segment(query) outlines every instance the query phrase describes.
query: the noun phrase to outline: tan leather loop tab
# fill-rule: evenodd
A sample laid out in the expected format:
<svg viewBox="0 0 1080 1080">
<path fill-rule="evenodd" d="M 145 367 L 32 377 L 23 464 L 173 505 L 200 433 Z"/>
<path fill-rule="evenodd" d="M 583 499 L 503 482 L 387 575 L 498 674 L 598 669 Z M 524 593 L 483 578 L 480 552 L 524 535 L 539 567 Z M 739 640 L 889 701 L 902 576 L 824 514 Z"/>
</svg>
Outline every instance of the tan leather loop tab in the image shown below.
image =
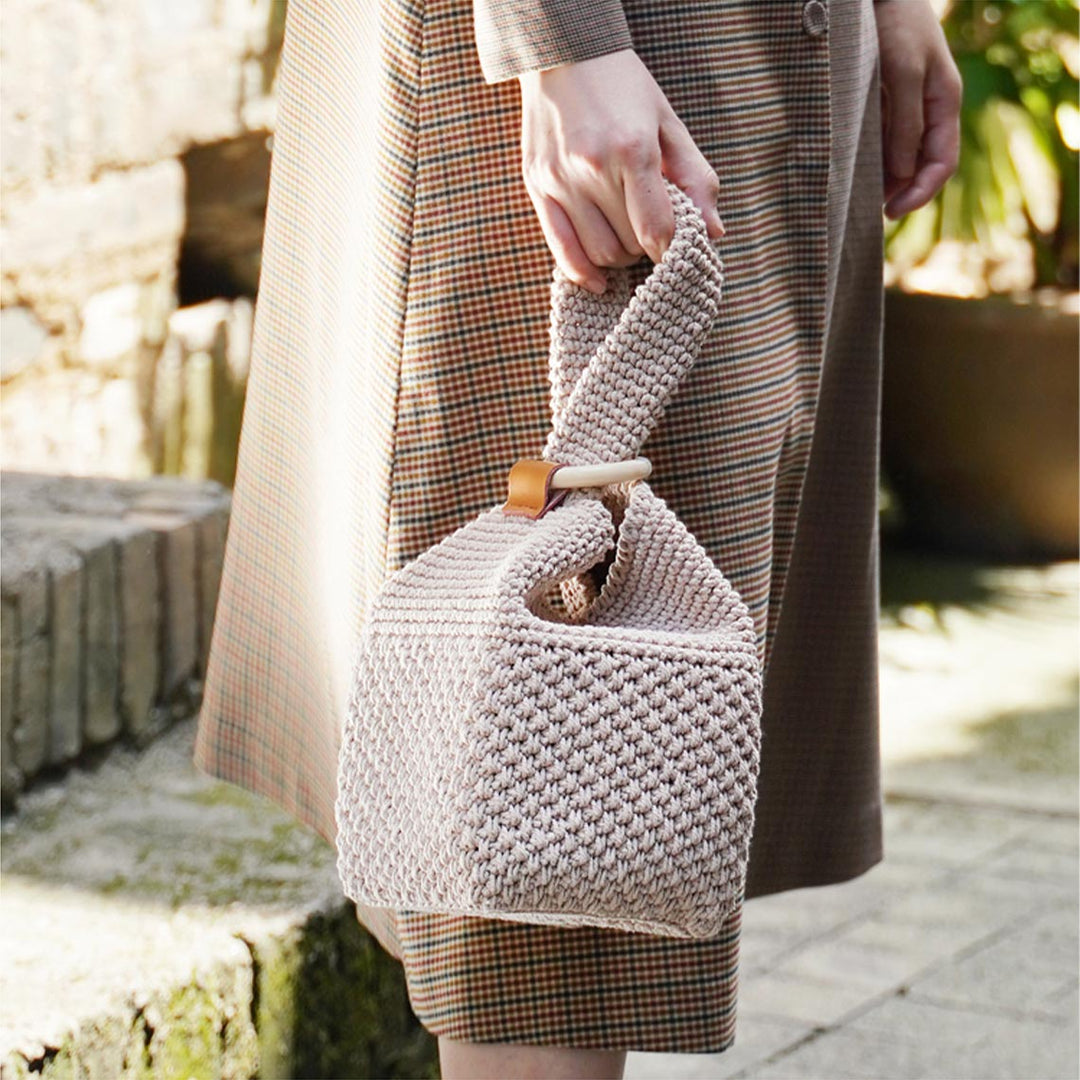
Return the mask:
<svg viewBox="0 0 1080 1080">
<path fill-rule="evenodd" d="M 551 476 L 563 465 L 542 460 L 520 459 L 510 469 L 508 485 L 508 498 L 503 507 L 504 513 L 521 515 L 536 519 L 561 502 L 567 495 L 568 489 L 551 490 Z"/>
</svg>

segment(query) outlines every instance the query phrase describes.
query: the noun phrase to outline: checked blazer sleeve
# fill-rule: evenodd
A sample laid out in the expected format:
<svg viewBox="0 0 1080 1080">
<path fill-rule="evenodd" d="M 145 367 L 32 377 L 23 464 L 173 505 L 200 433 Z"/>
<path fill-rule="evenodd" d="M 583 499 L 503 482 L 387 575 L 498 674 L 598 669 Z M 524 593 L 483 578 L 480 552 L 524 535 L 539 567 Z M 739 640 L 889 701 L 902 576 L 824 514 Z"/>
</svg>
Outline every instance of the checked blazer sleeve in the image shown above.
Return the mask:
<svg viewBox="0 0 1080 1080">
<path fill-rule="evenodd" d="M 632 40 L 621 0 L 473 0 L 475 39 L 482 72 L 488 84 L 498 83 L 532 70 L 540 70 L 587 59 L 632 47 Z"/>
</svg>

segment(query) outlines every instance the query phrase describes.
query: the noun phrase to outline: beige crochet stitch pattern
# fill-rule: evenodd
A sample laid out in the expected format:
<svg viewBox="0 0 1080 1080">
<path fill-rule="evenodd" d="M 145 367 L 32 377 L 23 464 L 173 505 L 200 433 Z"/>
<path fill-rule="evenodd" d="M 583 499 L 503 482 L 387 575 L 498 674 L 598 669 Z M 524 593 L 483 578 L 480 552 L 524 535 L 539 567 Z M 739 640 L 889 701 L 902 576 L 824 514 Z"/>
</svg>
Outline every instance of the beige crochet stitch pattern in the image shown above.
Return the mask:
<svg viewBox="0 0 1080 1080">
<path fill-rule="evenodd" d="M 643 481 L 570 491 L 560 504 L 534 519 L 489 509 L 386 579 L 360 631 L 339 761 L 337 815 L 338 870 L 347 896 L 364 905 L 574 926 L 594 925 L 682 938 L 712 938 L 743 898 L 760 758 L 761 679 L 752 618 L 734 588 L 664 501 Z M 610 271 L 607 292 L 597 297 L 553 270 L 550 362 L 552 428 L 542 455 L 549 462 L 588 464 L 634 458 L 689 370 L 719 311 L 723 267 L 697 208 L 681 190 L 668 182 L 677 228 L 666 252 L 631 296 L 626 272 Z M 614 548 L 614 558 L 601 582 L 595 572 Z"/>
</svg>

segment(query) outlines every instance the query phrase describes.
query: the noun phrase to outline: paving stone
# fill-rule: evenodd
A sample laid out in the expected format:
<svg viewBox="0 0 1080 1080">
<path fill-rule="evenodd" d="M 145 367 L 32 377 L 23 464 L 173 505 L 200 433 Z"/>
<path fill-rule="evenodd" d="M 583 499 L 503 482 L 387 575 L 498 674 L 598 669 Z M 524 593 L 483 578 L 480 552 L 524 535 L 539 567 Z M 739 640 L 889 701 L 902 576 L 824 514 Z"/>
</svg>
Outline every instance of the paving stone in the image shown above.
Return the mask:
<svg viewBox="0 0 1080 1080">
<path fill-rule="evenodd" d="M 762 1018 L 775 1017 L 809 1026 L 829 1026 L 839 1023 L 846 1017 L 868 1005 L 876 995 L 865 987 L 840 980 L 813 979 L 800 975 L 769 971 L 755 976 L 741 984 L 739 1008 L 742 1015 Z"/>
<path fill-rule="evenodd" d="M 872 1077 L 876 1080 L 887 1080 L 883 1074 L 867 1071 L 858 1056 L 861 1045 L 852 1045 L 852 1040 L 836 1041 L 836 1035 L 825 1033 L 809 1039 L 765 1063 L 756 1065 L 734 1074 L 733 1080 L 823 1080 L 867 1080 Z"/>
<path fill-rule="evenodd" d="M 742 1074 L 754 1080 L 782 1080 L 795 1077 L 813 1077 L 819 1080 L 836 1077 L 882 1080 L 983 1080 L 994 1077 L 1048 1080 L 1077 1074 L 1062 1072 L 1070 1060 L 1063 1033 L 1046 1024 L 998 1023 L 983 1033 L 978 1042 L 960 1048 L 947 1040 L 941 1041 L 937 1027 L 932 1025 L 910 1041 L 869 1038 L 849 1030 L 824 1032 L 763 1067 Z"/>
<path fill-rule="evenodd" d="M 1048 846 L 1037 840 L 1022 837 L 1003 847 L 982 861 L 979 868 L 982 874 L 1024 882 L 1037 888 L 1049 881 L 1070 888 L 1076 883 L 1076 853 L 1067 849 Z"/>
<path fill-rule="evenodd" d="M 881 1042 L 917 1043 L 931 1041 L 942 1060 L 957 1060 L 959 1053 L 979 1043 L 1000 1019 L 999 1015 L 982 1012 L 961 1006 L 944 1007 L 914 998 L 909 994 L 895 994 L 847 1022 L 842 1030 L 852 1035 Z"/>
<path fill-rule="evenodd" d="M 1029 914 L 1038 900 L 1023 884 L 1001 879 L 984 878 L 969 872 L 910 890 L 899 896 L 875 913 L 877 917 L 896 922 L 942 930 L 953 929 L 964 939 L 975 940 L 1014 924 Z"/>
<path fill-rule="evenodd" d="M 968 806 L 890 800 L 885 818 L 884 843 L 886 859 L 926 864 L 928 874 L 944 869 L 974 865 L 998 851 L 1011 840 L 1027 834 L 1029 826 L 1023 817 L 1012 812 Z"/>
<path fill-rule="evenodd" d="M 1080 981 L 1074 974 L 1052 990 L 1043 998 L 1035 1003 L 1038 1011 L 1049 1016 L 1053 1016 L 1072 1022 L 1080 1015 Z"/>
<path fill-rule="evenodd" d="M 1074 1080 L 1080 1073 L 1080 1055 L 1077 1050 L 1080 1037 L 1074 1018 L 1072 1023 L 1045 1024 L 1032 1021 L 1024 1023 L 1003 1022 L 996 1024 L 984 1042 L 969 1051 L 968 1064 L 971 1076 L 984 1080 L 1014 1080 L 1018 1078 L 1037 1078 L 1041 1080 Z"/>
<path fill-rule="evenodd" d="M 1065 851 L 1075 855 L 1080 854 L 1080 824 L 1074 817 L 1059 819 L 1039 819 L 1036 824 L 1031 825 L 1023 835 L 1048 850 Z"/>
<path fill-rule="evenodd" d="M 737 1020 L 735 1043 L 721 1054 L 675 1054 L 630 1052 L 627 1056 L 625 1080 L 725 1080 L 805 1038 L 812 1029 L 805 1025 L 773 1019 L 740 1016 Z"/>
<path fill-rule="evenodd" d="M 1078 943 L 1074 928 L 1072 935 L 1063 937 L 1059 919 L 1037 919 L 1033 924 L 1019 928 L 976 950 L 970 955 L 913 981 L 911 991 L 912 1000 L 928 1000 L 987 1009 L 998 1009 L 1017 1015 L 1043 1016 L 1039 1003 L 1059 989 L 1066 979 L 1075 978 Z"/>
<path fill-rule="evenodd" d="M 886 911 L 861 921 L 844 930 L 840 939 L 853 944 L 879 950 L 893 951 L 908 958 L 908 962 L 918 970 L 937 962 L 943 962 L 963 952 L 994 933 L 983 924 L 966 925 L 962 923 L 952 922 L 939 926 L 891 919 Z"/>
<path fill-rule="evenodd" d="M 774 927 L 747 926 L 745 916 L 740 938 L 740 970 L 747 974 L 770 970 L 786 955 L 813 938 L 812 931 L 800 930 L 785 930 Z"/>
<path fill-rule="evenodd" d="M 919 870 L 885 860 L 858 877 L 842 883 L 794 890 L 751 899 L 746 902 L 743 919 L 744 927 L 754 931 L 777 930 L 792 934 L 817 935 L 862 917 L 880 906 L 894 889 L 918 876 Z"/>
<path fill-rule="evenodd" d="M 814 943 L 785 958 L 775 970 L 780 974 L 788 974 L 831 982 L 840 981 L 863 988 L 869 993 L 876 994 L 900 988 L 926 968 L 928 960 L 923 956 L 896 949 L 880 948 L 842 937 Z"/>
</svg>

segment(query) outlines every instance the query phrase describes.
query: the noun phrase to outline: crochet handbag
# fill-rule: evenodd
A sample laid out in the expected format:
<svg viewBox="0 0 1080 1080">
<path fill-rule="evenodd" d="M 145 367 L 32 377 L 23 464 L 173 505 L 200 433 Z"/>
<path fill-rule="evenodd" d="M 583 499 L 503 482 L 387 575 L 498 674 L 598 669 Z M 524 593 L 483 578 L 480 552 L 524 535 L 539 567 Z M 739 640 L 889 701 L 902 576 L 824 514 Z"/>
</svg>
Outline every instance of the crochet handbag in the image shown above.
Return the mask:
<svg viewBox="0 0 1080 1080">
<path fill-rule="evenodd" d="M 723 269 L 699 211 L 683 192 L 668 181 L 677 226 L 668 250 L 631 295 L 625 270 L 610 270 L 607 292 L 597 296 L 553 271 L 550 362 L 552 427 L 540 459 L 519 461 L 510 471 L 509 496 L 386 578 L 359 633 L 340 753 L 336 807 L 339 873 L 347 896 L 364 905 L 571 926 L 593 925 L 681 938 L 713 938 L 743 898 L 759 771 L 761 680 L 753 622 L 742 599 L 700 545 L 645 480 L 649 463 L 635 456 L 695 359 L 717 313 Z"/>
</svg>

